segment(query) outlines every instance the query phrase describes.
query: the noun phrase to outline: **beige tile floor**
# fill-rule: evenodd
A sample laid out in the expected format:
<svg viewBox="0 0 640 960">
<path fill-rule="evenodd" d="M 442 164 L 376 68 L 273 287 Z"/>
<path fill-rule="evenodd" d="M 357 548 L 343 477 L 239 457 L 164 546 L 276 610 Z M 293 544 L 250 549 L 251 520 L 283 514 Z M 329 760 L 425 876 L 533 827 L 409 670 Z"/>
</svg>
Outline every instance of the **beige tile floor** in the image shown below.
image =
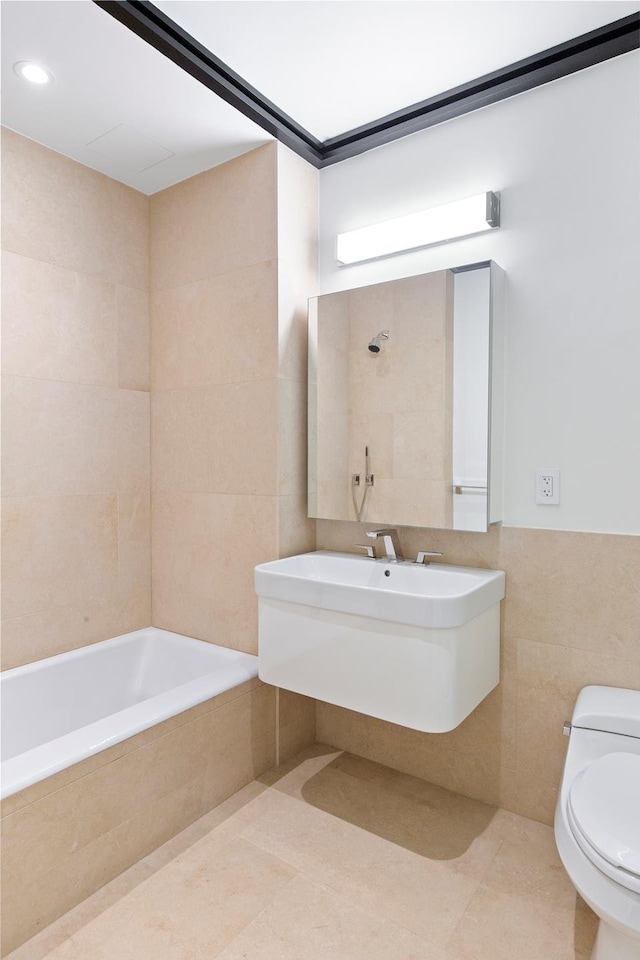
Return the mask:
<svg viewBox="0 0 640 960">
<path fill-rule="evenodd" d="M 318 746 L 252 783 L 11 954 L 10 960 L 294 960 L 588 960 L 595 934 L 596 918 L 576 894 L 558 859 L 551 828 L 333 749 Z"/>
</svg>

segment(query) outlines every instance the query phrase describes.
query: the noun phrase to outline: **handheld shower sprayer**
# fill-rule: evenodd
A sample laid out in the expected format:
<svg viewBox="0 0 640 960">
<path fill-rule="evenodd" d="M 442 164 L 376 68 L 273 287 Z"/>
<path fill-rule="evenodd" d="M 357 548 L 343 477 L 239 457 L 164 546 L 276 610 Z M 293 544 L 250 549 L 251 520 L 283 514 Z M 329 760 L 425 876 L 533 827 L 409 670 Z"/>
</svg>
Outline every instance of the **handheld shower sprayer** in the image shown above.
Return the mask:
<svg viewBox="0 0 640 960">
<path fill-rule="evenodd" d="M 369 446 L 365 446 L 365 464 L 364 489 L 360 506 L 357 502 L 356 491 L 356 487 L 360 486 L 361 480 L 361 475 L 357 473 L 352 474 L 352 497 L 356 518 L 360 522 L 365 506 L 369 487 L 374 486 L 374 476 L 370 471 L 370 465 Z"/>
<path fill-rule="evenodd" d="M 369 351 L 375 354 L 379 353 L 381 348 L 380 345 L 381 341 L 385 341 L 389 339 L 389 331 L 387 330 L 381 332 L 371 340 L 368 346 Z"/>
</svg>

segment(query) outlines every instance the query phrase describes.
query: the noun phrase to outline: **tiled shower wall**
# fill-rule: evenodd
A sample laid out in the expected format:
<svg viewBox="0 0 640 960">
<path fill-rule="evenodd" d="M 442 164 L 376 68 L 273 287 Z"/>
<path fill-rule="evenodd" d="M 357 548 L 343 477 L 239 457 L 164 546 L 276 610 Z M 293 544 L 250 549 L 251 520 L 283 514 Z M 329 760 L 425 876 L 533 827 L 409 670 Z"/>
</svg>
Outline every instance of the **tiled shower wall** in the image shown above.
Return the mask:
<svg viewBox="0 0 640 960">
<path fill-rule="evenodd" d="M 448 734 L 425 734 L 317 702 L 317 739 L 465 794 L 551 824 L 567 743 L 561 732 L 563 721 L 570 718 L 579 689 L 592 683 L 640 689 L 640 541 L 639 537 L 502 527 L 480 534 L 410 528 L 400 530 L 406 556 L 415 556 L 419 549 L 442 551 L 446 562 L 505 570 L 507 599 L 503 602 L 501 683 L 457 729 Z M 317 549 L 349 550 L 364 537 L 361 527 L 354 524 L 318 521 Z"/>
<path fill-rule="evenodd" d="M 152 435 L 153 625 L 247 652 L 257 654 L 257 601 L 252 583 L 255 564 L 313 548 L 315 530 L 306 517 L 306 297 L 316 292 L 317 172 L 284 148 L 271 143 L 151 197 Z M 313 738 L 314 714 L 312 702 L 283 692 L 280 699 L 281 757 Z"/>
<path fill-rule="evenodd" d="M 142 627 L 150 623 L 150 522 L 148 338 L 148 197 L 10 131 L 3 130 L 3 182 L 2 287 L 3 456 L 2 487 L 3 504 L 3 668 L 9 668 Z"/>
<path fill-rule="evenodd" d="M 306 418 L 306 300 L 295 302 L 296 289 L 287 282 L 300 273 L 286 246 L 286 209 L 278 226 L 278 208 L 283 190 L 296 188 L 312 212 L 315 208 L 303 193 L 314 193 L 314 171 L 273 144 L 258 149 L 151 197 L 153 536 L 154 624 L 250 653 L 257 653 L 257 603 L 253 586 L 253 565 L 313 546 L 314 529 L 306 519 Z M 313 260 L 316 226 L 314 220 L 300 230 L 299 247 Z M 293 168 L 283 186 L 278 183 L 278 163 L 289 163 Z"/>
<path fill-rule="evenodd" d="M 274 558 L 277 540 L 277 291 L 276 152 L 267 146 L 171 187 L 151 198 L 152 431 L 154 624 L 244 651 L 256 653 L 255 602 L 252 593 L 252 564 Z"/>
<path fill-rule="evenodd" d="M 241 650 L 257 652 L 257 621 L 252 568 L 257 563 L 314 547 L 315 529 L 306 516 L 306 297 L 315 293 L 317 249 L 317 171 L 277 144 L 268 145 L 149 198 L 8 130 L 3 137 L 3 588 L 3 667 L 12 667 L 153 624 Z M 313 738 L 314 704 L 283 692 L 278 706 L 281 757 Z M 153 308 L 153 427 L 149 420 L 149 289 Z M 151 613 L 151 538 L 150 469 L 151 431 L 153 435 L 154 609 Z"/>
</svg>

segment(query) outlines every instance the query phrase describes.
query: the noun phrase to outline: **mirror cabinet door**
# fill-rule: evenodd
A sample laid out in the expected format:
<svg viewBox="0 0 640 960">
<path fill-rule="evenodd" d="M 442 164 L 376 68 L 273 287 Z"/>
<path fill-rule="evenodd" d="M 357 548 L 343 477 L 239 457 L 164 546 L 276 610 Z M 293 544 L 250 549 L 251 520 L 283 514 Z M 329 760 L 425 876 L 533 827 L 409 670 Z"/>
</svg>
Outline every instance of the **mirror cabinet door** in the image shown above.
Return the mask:
<svg viewBox="0 0 640 960">
<path fill-rule="evenodd" d="M 313 298 L 309 303 L 309 511 L 311 517 L 398 525 L 486 531 L 488 523 L 500 521 L 499 462 L 501 444 L 494 435 L 501 427 L 501 328 L 498 313 L 501 270 L 493 263 L 484 263 L 367 286 Z"/>
</svg>

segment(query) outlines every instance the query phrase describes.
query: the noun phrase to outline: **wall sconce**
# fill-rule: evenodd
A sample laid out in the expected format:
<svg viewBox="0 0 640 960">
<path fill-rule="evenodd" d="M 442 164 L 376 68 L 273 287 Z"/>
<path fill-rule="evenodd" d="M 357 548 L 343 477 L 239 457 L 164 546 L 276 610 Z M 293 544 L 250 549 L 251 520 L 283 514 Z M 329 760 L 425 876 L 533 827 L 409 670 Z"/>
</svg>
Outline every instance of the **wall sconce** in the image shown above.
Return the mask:
<svg viewBox="0 0 640 960">
<path fill-rule="evenodd" d="M 367 260 L 371 260 L 414 249 L 482 233 L 500 226 L 500 212 L 499 193 L 486 192 L 405 216 L 340 234 L 337 239 L 337 260 L 339 264 L 346 265 Z"/>
</svg>

